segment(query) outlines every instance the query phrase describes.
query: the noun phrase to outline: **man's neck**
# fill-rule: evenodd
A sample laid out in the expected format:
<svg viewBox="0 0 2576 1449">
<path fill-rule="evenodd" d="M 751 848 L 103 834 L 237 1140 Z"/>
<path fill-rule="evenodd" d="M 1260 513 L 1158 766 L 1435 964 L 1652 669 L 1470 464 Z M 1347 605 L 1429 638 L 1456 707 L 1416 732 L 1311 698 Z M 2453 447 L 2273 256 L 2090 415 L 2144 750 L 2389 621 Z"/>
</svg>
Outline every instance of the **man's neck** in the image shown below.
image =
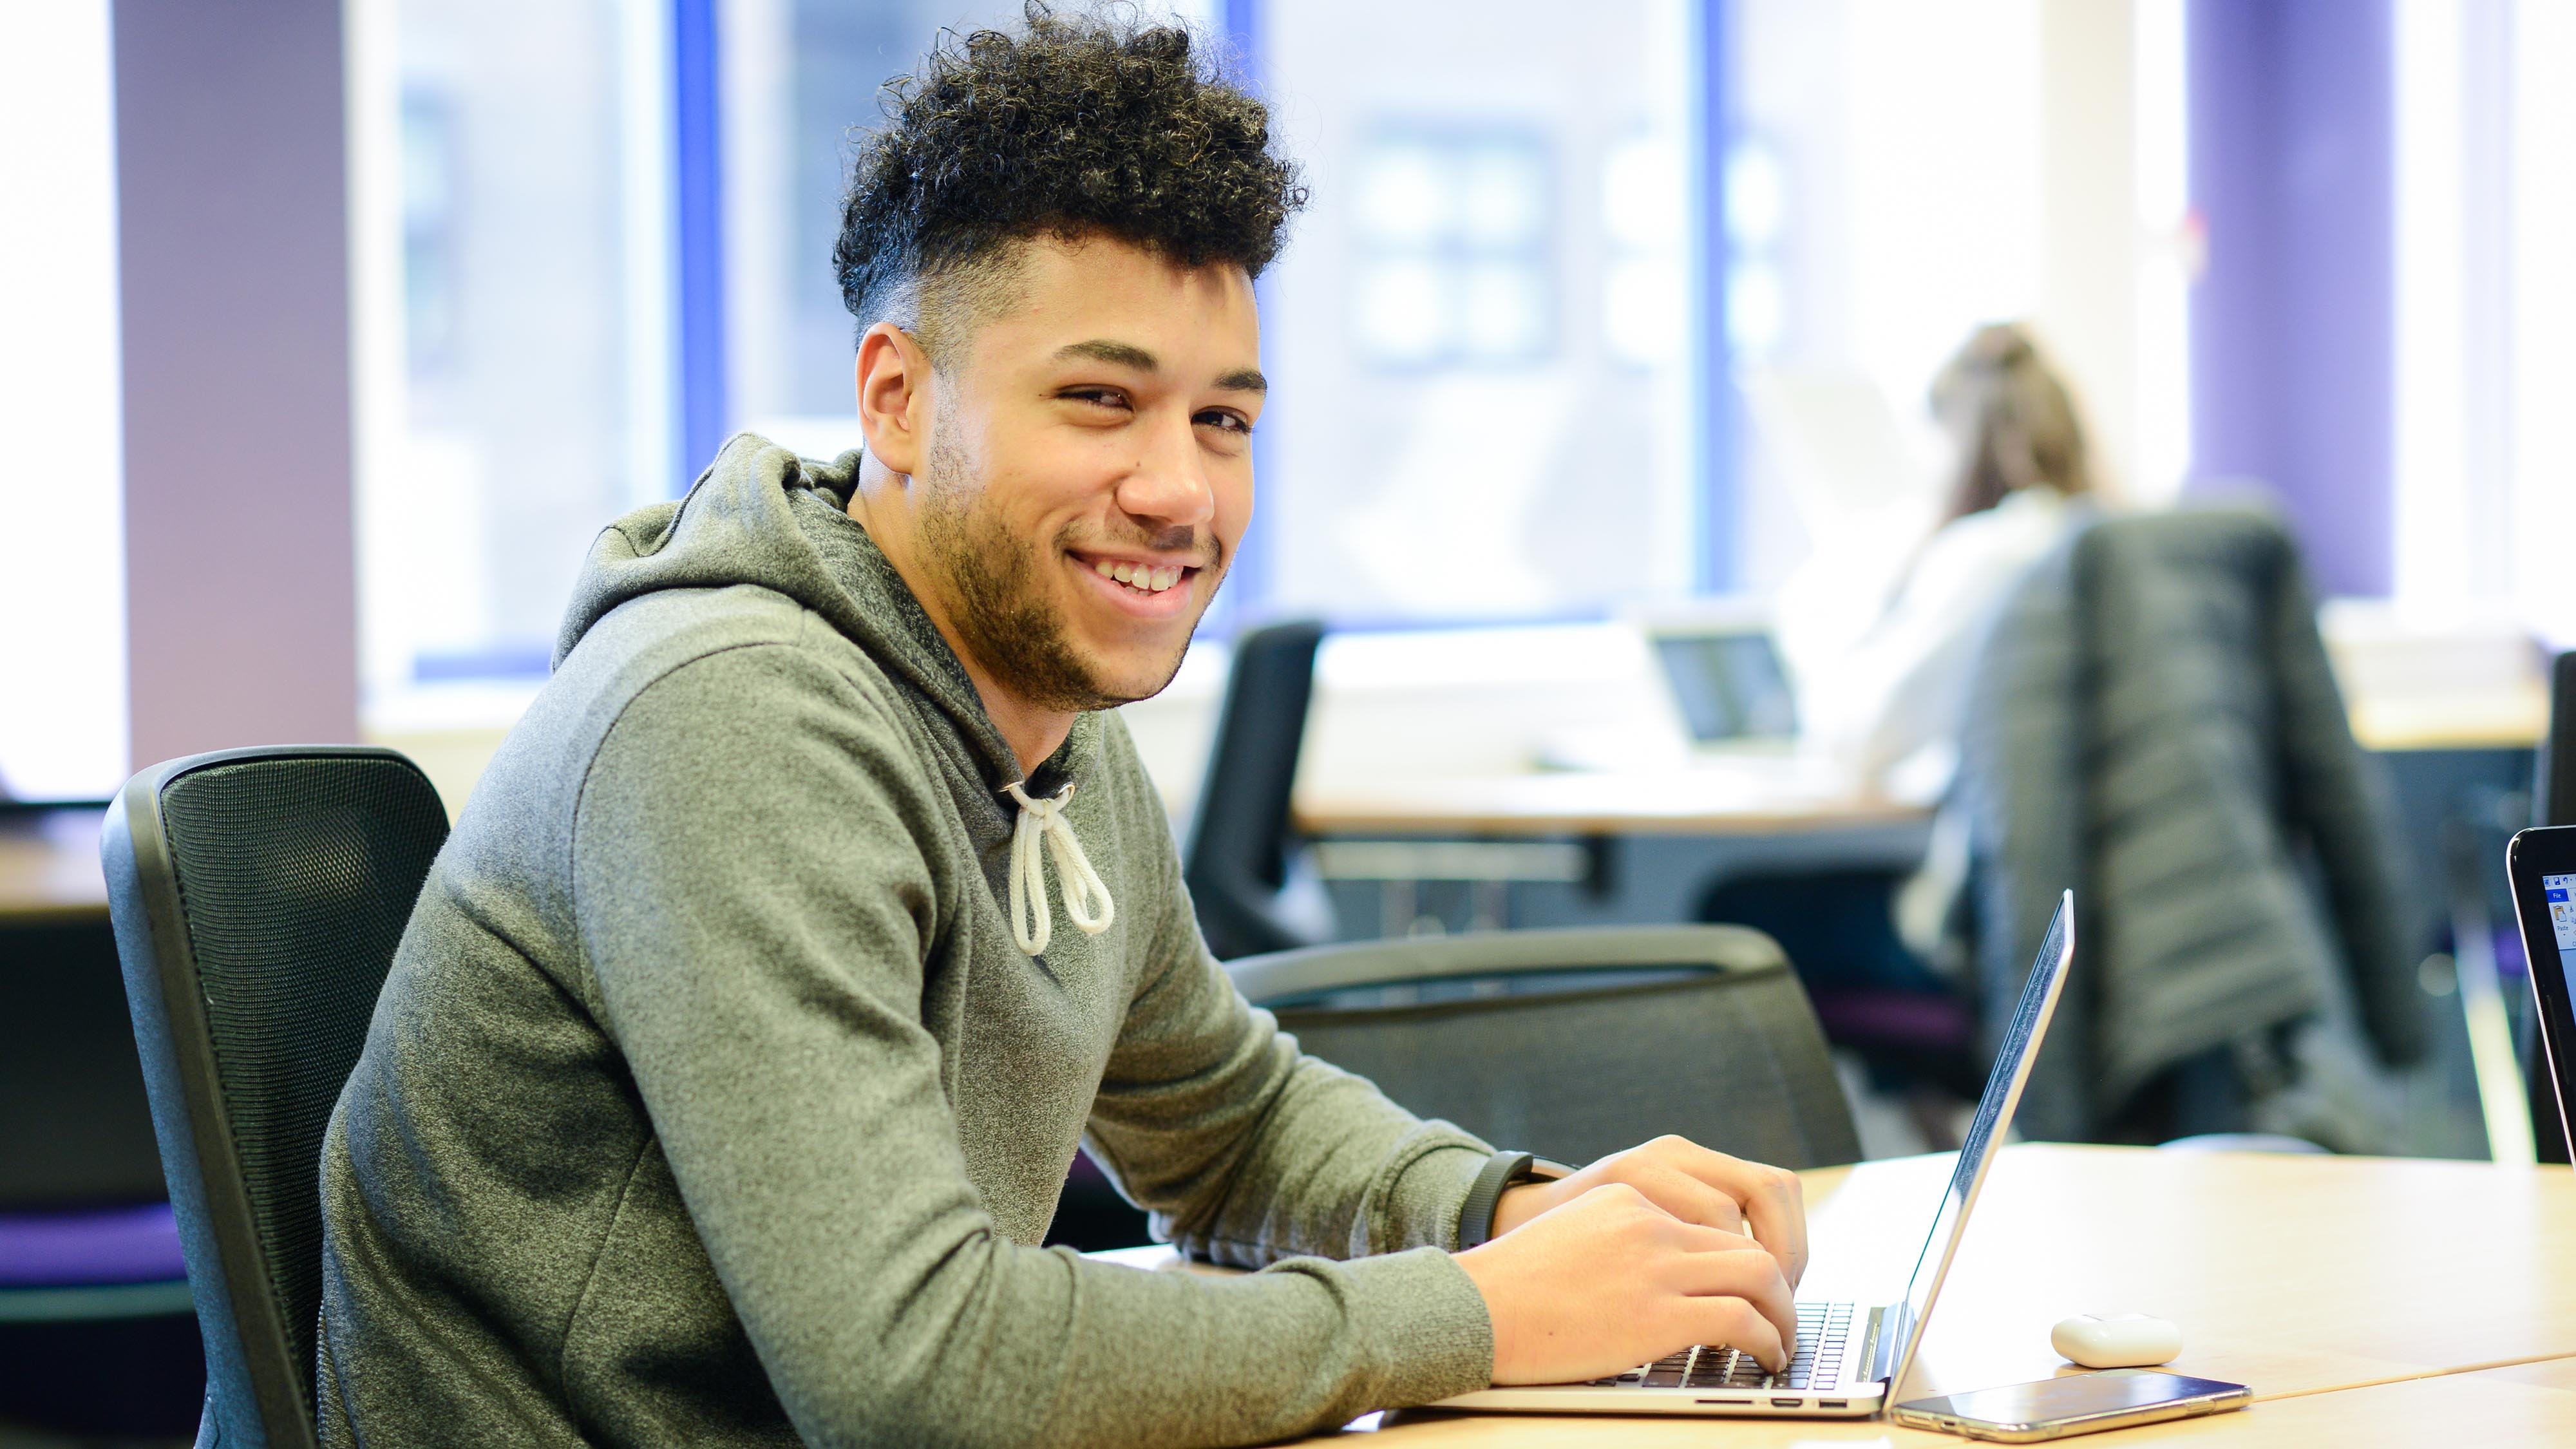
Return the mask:
<svg viewBox="0 0 2576 1449">
<path fill-rule="evenodd" d="M 964 641 L 939 590 L 931 587 L 914 547 L 914 524 L 907 479 L 866 460 L 846 511 L 864 527 L 964 668 L 987 714 L 1015 758 L 1023 779 L 1034 773 L 1066 741 L 1077 713 L 1046 708 L 1030 703 L 1001 684 Z"/>
</svg>

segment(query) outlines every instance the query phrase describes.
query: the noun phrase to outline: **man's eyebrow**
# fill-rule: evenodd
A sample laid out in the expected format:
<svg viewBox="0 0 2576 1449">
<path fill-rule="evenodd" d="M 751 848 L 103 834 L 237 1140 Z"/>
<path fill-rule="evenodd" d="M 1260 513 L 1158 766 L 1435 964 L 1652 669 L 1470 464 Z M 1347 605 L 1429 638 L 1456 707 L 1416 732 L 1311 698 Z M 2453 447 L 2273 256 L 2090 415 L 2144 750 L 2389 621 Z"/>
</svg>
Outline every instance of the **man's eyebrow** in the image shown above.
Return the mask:
<svg viewBox="0 0 2576 1449">
<path fill-rule="evenodd" d="M 1092 339 L 1070 344 L 1058 350 L 1055 356 L 1057 360 L 1088 359 L 1147 373 L 1160 371 L 1160 361 L 1152 352 L 1133 344 L 1107 339 Z M 1268 388 L 1266 378 L 1258 369 L 1244 368 L 1225 373 L 1214 381 L 1219 390 L 1251 392 L 1266 395 Z"/>
<path fill-rule="evenodd" d="M 1085 358 L 1148 373 L 1159 371 L 1160 363 L 1153 353 L 1135 345 L 1106 339 L 1094 339 L 1066 345 L 1054 355 L 1060 360 Z"/>
</svg>

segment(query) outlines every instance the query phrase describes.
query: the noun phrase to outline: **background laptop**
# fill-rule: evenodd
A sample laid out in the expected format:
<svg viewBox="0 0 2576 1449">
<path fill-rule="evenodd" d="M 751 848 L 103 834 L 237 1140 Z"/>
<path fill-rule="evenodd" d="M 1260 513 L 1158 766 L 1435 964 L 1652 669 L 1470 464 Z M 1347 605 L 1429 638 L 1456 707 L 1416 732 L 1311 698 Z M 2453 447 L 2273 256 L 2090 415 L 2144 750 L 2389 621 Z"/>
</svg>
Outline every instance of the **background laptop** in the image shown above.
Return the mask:
<svg viewBox="0 0 2576 1449">
<path fill-rule="evenodd" d="M 1724 754 L 1787 748 L 1796 737 L 1798 719 L 1794 689 L 1764 609 L 1752 602 L 1718 599 L 1634 614 L 1634 622 L 1644 637 L 1670 699 L 1682 733 L 1694 752 Z"/>
<path fill-rule="evenodd" d="M 1616 1376 L 1590 1383 L 1487 1389 L 1439 1401 L 1438 1407 L 1496 1411 L 1852 1418 L 1869 1416 L 1884 1407 L 1909 1366 L 1988 1169 L 2009 1124 L 2059 993 L 2074 944 L 2072 891 L 2064 894 L 2007 1032 L 1950 1181 L 1933 1211 L 1925 1245 L 1901 1294 L 1878 1306 L 1800 1302 L 1796 1356 L 1786 1373 L 1767 1376 L 1752 1359 L 1725 1346 L 1698 1346 Z"/>
</svg>

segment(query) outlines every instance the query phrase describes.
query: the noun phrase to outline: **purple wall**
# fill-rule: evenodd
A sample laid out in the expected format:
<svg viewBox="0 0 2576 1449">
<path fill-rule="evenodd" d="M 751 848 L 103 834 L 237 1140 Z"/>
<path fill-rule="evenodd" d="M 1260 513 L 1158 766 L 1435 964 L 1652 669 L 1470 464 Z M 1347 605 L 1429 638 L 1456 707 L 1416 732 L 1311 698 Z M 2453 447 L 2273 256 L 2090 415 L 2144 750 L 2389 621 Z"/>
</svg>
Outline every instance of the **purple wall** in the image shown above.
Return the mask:
<svg viewBox="0 0 2576 1449">
<path fill-rule="evenodd" d="M 136 765 L 219 746 L 356 739 L 357 667 L 341 8 L 336 0 L 209 4 L 201 0 L 119 0 L 114 9 L 119 188 L 132 753 Z"/>
<path fill-rule="evenodd" d="M 2261 480 L 2280 500 L 2298 531 L 2322 590 L 2339 594 L 2386 595 L 2392 582 L 2394 315 L 2392 0 L 2190 0 L 2189 21 L 2190 195 L 2208 230 L 2208 267 L 2192 293 L 2190 348 L 2195 480 Z"/>
</svg>

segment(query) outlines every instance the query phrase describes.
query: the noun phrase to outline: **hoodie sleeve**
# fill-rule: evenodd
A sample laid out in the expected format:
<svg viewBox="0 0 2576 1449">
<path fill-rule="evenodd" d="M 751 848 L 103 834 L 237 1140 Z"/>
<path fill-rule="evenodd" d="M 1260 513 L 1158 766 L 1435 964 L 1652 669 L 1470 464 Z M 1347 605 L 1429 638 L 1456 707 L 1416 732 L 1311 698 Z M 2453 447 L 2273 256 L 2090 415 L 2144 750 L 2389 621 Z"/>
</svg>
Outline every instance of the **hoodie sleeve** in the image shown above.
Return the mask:
<svg viewBox="0 0 2576 1449">
<path fill-rule="evenodd" d="M 919 1019 L 924 954 L 955 904 L 913 840 L 944 808 L 897 726 L 824 662 L 794 647 L 748 646 L 700 658 L 642 689 L 604 739 L 583 782 L 572 847 L 578 928 L 600 1002 L 700 1238 L 784 1408 L 807 1444 L 1226 1445 L 1292 1437 L 1378 1407 L 1424 1401 L 1484 1385 L 1491 1368 L 1490 1329 L 1472 1283 L 1435 1247 L 1342 1264 L 1305 1259 L 1232 1280 L 1150 1273 L 1008 1242 L 973 1190 L 942 1081 L 940 1048 Z M 1246 1093 L 1282 1060 L 1244 1017 L 1233 1034 L 1179 1030 L 1227 1087 L 1192 1116 L 1251 1123 L 1306 1093 L 1347 1094 L 1353 1089 L 1299 1067 Z M 1243 1195 L 1258 1148 L 1221 1170 L 1205 1143 L 1213 1124 L 1192 1136 L 1203 1179 Z M 1435 1240 L 1389 1208 L 1387 1231 L 1402 1240 Z"/>
<path fill-rule="evenodd" d="M 1092 1113 L 1088 1143 L 1138 1203 L 1156 1213 L 1158 1231 L 1189 1253 L 1214 1261 L 1252 1268 L 1298 1254 L 1353 1258 L 1426 1246 L 1455 1250 L 1459 1208 L 1493 1147 L 1445 1122 L 1424 1122 L 1394 1104 L 1366 1080 L 1305 1055 L 1268 1012 L 1249 1006 L 1203 942 L 1157 800 L 1122 729 L 1105 742 L 1118 789 L 1151 802 L 1127 858 L 1154 864 L 1149 960 Z"/>
</svg>

